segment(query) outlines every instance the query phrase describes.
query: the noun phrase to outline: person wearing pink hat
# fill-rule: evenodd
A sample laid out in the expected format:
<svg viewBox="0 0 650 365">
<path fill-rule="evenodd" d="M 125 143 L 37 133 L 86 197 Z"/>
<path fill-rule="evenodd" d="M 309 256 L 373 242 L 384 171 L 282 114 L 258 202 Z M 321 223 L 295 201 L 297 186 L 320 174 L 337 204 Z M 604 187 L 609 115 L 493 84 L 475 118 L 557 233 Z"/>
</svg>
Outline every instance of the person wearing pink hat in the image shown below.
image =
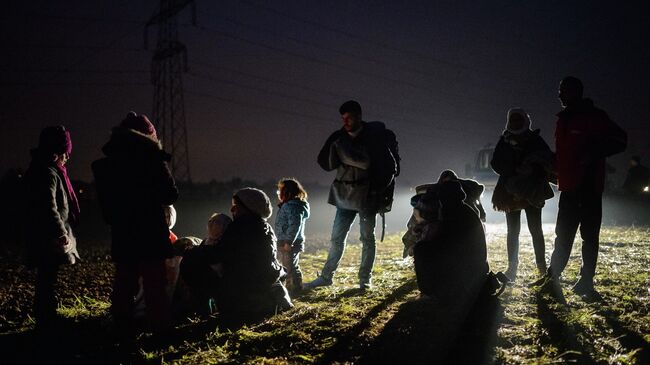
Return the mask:
<svg viewBox="0 0 650 365">
<path fill-rule="evenodd" d="M 133 317 L 134 297 L 138 289 L 138 281 L 142 276 L 146 310 L 147 323 L 156 331 L 167 329 L 171 322 L 171 301 L 166 292 L 166 259 L 173 256 L 170 232 L 164 210 L 178 199 L 179 193 L 168 166 L 171 156 L 163 150 L 157 138 L 154 127 L 146 116 L 130 112 L 118 127 L 113 128 L 110 139 L 102 149 L 105 157 L 96 161 L 92 165 L 99 200 L 105 221 L 111 226 L 112 244 L 111 250 L 116 269 L 112 297 L 111 311 L 118 329 L 124 335 L 132 335 L 134 328 Z"/>
</svg>

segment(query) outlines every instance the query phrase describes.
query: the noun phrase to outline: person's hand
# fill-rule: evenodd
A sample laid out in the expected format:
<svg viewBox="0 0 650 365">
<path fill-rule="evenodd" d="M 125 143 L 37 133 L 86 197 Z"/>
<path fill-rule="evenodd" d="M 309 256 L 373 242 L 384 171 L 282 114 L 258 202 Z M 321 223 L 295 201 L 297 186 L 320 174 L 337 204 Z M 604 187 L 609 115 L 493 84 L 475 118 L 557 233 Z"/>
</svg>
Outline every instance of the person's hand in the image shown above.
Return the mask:
<svg viewBox="0 0 650 365">
<path fill-rule="evenodd" d="M 279 242 L 278 243 L 278 249 L 282 252 L 287 253 L 291 251 L 292 247 L 291 243 L 287 241 L 281 241 Z"/>
<path fill-rule="evenodd" d="M 56 248 L 63 247 L 64 247 L 70 244 L 70 241 L 67 235 L 63 235 L 53 240 L 53 244 Z"/>
</svg>

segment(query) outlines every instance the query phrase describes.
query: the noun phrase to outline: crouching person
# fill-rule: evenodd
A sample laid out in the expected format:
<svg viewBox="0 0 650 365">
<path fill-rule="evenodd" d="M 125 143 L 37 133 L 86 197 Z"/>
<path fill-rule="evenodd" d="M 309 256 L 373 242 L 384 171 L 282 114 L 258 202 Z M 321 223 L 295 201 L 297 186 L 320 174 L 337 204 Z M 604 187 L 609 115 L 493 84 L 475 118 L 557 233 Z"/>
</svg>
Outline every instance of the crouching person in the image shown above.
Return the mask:
<svg viewBox="0 0 650 365">
<path fill-rule="evenodd" d="M 466 197 L 458 181 L 447 181 L 428 189 L 419 202 L 429 214 L 426 225 L 414 249 L 414 255 L 418 284 L 422 293 L 442 302 L 466 303 L 471 304 L 481 292 L 488 277 L 489 268 L 487 262 L 486 242 L 482 223 L 475 211 L 463 202 Z"/>
<path fill-rule="evenodd" d="M 224 323 L 228 326 L 235 326 L 239 324 L 257 320 L 281 310 L 287 309 L 293 306 L 286 290 L 280 281 L 285 272 L 277 259 L 276 238 L 271 226 L 265 221 L 271 216 L 272 210 L 269 198 L 263 191 L 252 188 L 245 188 L 240 190 L 233 196 L 231 209 L 233 220 L 224 233 L 219 244 L 215 246 L 209 246 L 207 252 L 212 265 L 219 265 L 221 274 L 216 297 L 217 307 Z"/>
</svg>

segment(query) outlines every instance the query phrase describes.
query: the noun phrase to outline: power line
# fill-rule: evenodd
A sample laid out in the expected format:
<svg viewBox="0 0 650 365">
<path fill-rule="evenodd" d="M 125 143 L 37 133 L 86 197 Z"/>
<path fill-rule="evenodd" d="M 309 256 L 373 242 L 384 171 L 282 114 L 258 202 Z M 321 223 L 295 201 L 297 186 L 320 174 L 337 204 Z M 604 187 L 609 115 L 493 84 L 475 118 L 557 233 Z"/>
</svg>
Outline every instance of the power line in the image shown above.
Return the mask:
<svg viewBox="0 0 650 365">
<path fill-rule="evenodd" d="M 298 17 L 292 15 L 264 5 L 246 0 L 240 0 L 239 3 L 258 8 L 284 17 L 290 19 L 335 33 L 343 35 L 349 38 L 355 39 L 364 43 L 365 44 L 372 44 L 378 47 L 402 54 L 409 54 L 431 62 L 445 65 L 459 70 L 463 70 L 467 67 L 458 63 L 453 63 L 446 60 L 433 57 L 422 53 L 404 49 L 385 43 L 376 41 L 372 39 L 331 27 L 318 22 L 308 20 Z"/>
<path fill-rule="evenodd" d="M 196 27 L 205 32 L 209 32 L 219 36 L 232 39 L 259 47 L 288 55 L 297 58 L 339 69 L 356 74 L 363 75 L 370 78 L 379 79 L 393 83 L 401 84 L 416 89 L 430 93 L 438 94 L 442 91 L 422 86 L 418 84 L 401 79 L 389 77 L 382 75 L 358 69 L 332 62 L 309 56 L 259 42 L 232 33 L 203 26 Z M 467 98 L 466 94 L 453 94 L 446 91 L 441 93 L 458 99 L 462 98 L 464 104 L 466 104 L 471 101 L 475 104 L 487 105 L 492 106 L 493 104 L 485 101 Z"/>
</svg>

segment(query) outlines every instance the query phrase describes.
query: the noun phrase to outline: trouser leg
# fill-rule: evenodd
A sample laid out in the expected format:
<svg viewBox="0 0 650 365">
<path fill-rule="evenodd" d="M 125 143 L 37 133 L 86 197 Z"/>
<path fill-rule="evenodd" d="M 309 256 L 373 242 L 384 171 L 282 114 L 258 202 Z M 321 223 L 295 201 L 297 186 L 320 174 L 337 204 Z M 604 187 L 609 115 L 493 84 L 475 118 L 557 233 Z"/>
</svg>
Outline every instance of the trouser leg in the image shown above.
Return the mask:
<svg viewBox="0 0 650 365">
<path fill-rule="evenodd" d="M 529 206 L 525 210 L 528 228 L 531 234 L 537 267 L 546 267 L 545 252 L 545 245 L 542 224 L 542 209 L 540 208 Z"/>
<path fill-rule="evenodd" d="M 507 242 L 508 264 L 509 269 L 516 269 L 518 265 L 519 240 L 520 228 L 520 222 L 521 210 L 506 212 L 507 234 Z"/>
<path fill-rule="evenodd" d="M 57 302 L 55 292 L 55 286 L 57 278 L 58 265 L 51 263 L 43 263 L 37 267 L 36 281 L 35 286 L 35 293 L 33 309 L 37 325 L 41 326 L 45 326 L 51 323 L 56 317 Z"/>
<path fill-rule="evenodd" d="M 140 263 L 140 269 L 143 280 L 144 293 L 146 305 L 146 314 L 148 322 L 154 330 L 165 329 L 171 324 L 171 302 L 166 292 L 167 277 L 166 272 L 166 265 L 164 259 L 152 260 Z"/>
<path fill-rule="evenodd" d="M 337 208 L 336 214 L 333 226 L 331 238 L 331 245 L 328 254 L 327 260 L 320 275 L 327 280 L 331 280 L 339 264 L 345 248 L 347 236 L 356 216 L 357 212 L 355 211 Z"/>
<path fill-rule="evenodd" d="M 594 192 L 584 192 L 581 198 L 580 214 L 581 218 L 580 233 L 583 241 L 582 248 L 582 264 L 580 272 L 582 279 L 593 280 L 595 273 L 599 247 L 599 235 L 602 217 L 602 194 Z"/>
<path fill-rule="evenodd" d="M 569 192 L 560 192 L 559 208 L 555 230 L 556 236 L 549 270 L 552 276 L 559 277 L 567 265 L 580 220 L 579 213 L 579 202 L 577 193 L 574 191 Z"/>
<path fill-rule="evenodd" d="M 362 244 L 361 261 L 358 275 L 360 283 L 370 283 L 372 275 L 372 270 L 374 265 L 376 253 L 376 241 L 375 237 L 376 217 L 376 213 L 368 213 L 362 212 L 360 215 L 360 240 Z"/>
<path fill-rule="evenodd" d="M 113 290 L 111 296 L 111 312 L 117 325 L 120 330 L 128 330 L 133 324 L 134 300 L 139 288 L 139 273 L 137 263 L 124 263 L 117 262 L 115 265 L 115 275 L 113 285 Z"/>
</svg>

